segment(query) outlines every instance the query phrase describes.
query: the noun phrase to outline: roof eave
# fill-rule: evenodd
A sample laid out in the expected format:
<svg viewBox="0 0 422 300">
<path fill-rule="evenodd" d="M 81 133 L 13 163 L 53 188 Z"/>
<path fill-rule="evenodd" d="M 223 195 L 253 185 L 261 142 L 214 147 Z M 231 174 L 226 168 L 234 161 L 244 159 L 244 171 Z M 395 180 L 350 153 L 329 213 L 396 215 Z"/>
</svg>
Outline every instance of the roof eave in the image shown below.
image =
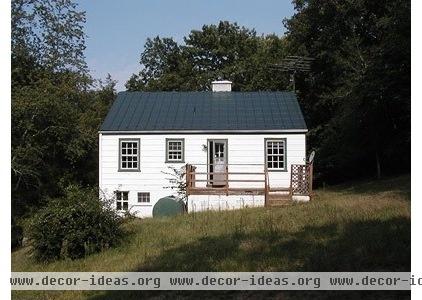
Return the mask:
<svg viewBox="0 0 422 300">
<path fill-rule="evenodd" d="M 136 131 L 130 130 L 124 131 L 126 130 L 100 130 L 99 133 L 104 134 L 174 134 L 179 133 L 184 134 L 188 134 L 193 133 L 191 134 L 212 133 L 270 133 L 307 133 L 309 129 L 269 129 L 267 130 L 143 130 L 145 131 L 140 130 Z"/>
</svg>

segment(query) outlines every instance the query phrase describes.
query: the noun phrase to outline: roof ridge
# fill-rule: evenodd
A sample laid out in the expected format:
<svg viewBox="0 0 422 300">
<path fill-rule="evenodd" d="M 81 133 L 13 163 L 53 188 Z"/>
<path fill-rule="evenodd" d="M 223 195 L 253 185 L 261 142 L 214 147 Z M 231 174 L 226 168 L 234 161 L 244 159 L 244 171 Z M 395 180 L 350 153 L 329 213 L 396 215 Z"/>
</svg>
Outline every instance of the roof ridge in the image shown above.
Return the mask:
<svg viewBox="0 0 422 300">
<path fill-rule="evenodd" d="M 127 91 L 121 91 L 117 92 L 117 95 L 122 94 L 129 93 L 127 94 L 134 93 L 152 93 L 150 94 L 159 93 L 197 93 L 218 94 L 249 94 L 266 93 L 273 94 L 277 93 L 288 94 L 296 94 L 295 92 L 286 90 L 274 91 L 263 90 L 251 91 L 223 91 L 219 92 L 207 91 L 129 91 L 125 90 Z"/>
</svg>

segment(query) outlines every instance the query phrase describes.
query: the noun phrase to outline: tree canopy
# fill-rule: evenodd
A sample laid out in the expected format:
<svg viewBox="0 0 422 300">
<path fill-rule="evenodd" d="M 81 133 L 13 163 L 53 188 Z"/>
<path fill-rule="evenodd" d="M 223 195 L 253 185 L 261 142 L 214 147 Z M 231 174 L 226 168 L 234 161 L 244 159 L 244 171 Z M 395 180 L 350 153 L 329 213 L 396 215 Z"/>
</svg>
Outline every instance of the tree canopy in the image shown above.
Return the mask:
<svg viewBox="0 0 422 300">
<path fill-rule="evenodd" d="M 312 75 L 313 81 L 301 81 L 299 96 L 303 105 L 310 130 L 309 137 L 311 147 L 318 151 L 318 170 L 324 178 L 333 180 L 366 175 L 387 173 L 409 170 L 410 164 L 410 2 L 403 0 L 376 2 L 363 0 L 353 1 L 330 1 L 298 0 L 295 3 L 296 14 L 290 19 L 285 21 L 290 52 L 315 57 Z"/>
<path fill-rule="evenodd" d="M 12 7 L 12 156 L 11 160 L 12 178 L 12 207 L 14 216 L 24 216 L 30 209 L 39 207 L 47 197 L 57 197 L 62 196 L 67 185 L 74 183 L 85 185 L 95 185 L 97 181 L 97 130 L 115 96 L 114 86 L 115 82 L 109 77 L 104 84 L 89 77 L 84 57 L 85 37 L 83 30 L 85 19 L 85 13 L 78 10 L 77 5 L 69 0 L 58 1 L 46 0 L 12 0 Z"/>
<path fill-rule="evenodd" d="M 184 44 L 180 45 L 171 38 L 163 38 L 157 37 L 147 40 L 144 50 L 141 55 L 140 62 L 142 69 L 131 77 L 126 85 L 128 90 L 165 91 L 171 90 L 176 91 L 188 91 L 209 90 L 211 81 L 221 78 L 233 80 L 233 90 L 237 91 L 266 90 L 275 90 L 286 89 L 288 82 L 286 74 L 275 73 L 269 68 L 286 55 L 285 39 L 275 35 L 257 36 L 256 32 L 227 21 L 222 21 L 217 25 L 204 25 L 201 30 L 192 30 L 189 35 L 184 38 Z"/>
</svg>

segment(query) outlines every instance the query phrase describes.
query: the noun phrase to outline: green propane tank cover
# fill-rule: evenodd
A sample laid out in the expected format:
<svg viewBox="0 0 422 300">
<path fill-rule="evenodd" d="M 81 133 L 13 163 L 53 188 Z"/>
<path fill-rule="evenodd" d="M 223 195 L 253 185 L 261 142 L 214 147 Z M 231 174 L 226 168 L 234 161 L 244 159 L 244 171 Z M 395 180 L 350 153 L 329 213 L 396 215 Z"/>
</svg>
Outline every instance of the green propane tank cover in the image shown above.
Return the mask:
<svg viewBox="0 0 422 300">
<path fill-rule="evenodd" d="M 183 207 L 184 206 L 183 201 L 173 196 L 169 196 L 159 199 L 153 208 L 153 217 L 157 217 L 174 216 L 183 213 L 184 210 Z"/>
</svg>

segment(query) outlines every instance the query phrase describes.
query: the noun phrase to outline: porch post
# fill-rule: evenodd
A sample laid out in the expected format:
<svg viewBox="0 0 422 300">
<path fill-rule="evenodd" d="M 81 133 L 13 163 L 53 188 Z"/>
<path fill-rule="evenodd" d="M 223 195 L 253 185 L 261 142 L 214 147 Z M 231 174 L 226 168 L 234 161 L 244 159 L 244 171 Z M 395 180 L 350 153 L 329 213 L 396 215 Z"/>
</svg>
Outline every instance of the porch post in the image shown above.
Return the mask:
<svg viewBox="0 0 422 300">
<path fill-rule="evenodd" d="M 188 164 L 187 163 L 185 167 L 186 169 L 186 194 L 189 195 L 190 191 L 190 165 Z"/>
</svg>

